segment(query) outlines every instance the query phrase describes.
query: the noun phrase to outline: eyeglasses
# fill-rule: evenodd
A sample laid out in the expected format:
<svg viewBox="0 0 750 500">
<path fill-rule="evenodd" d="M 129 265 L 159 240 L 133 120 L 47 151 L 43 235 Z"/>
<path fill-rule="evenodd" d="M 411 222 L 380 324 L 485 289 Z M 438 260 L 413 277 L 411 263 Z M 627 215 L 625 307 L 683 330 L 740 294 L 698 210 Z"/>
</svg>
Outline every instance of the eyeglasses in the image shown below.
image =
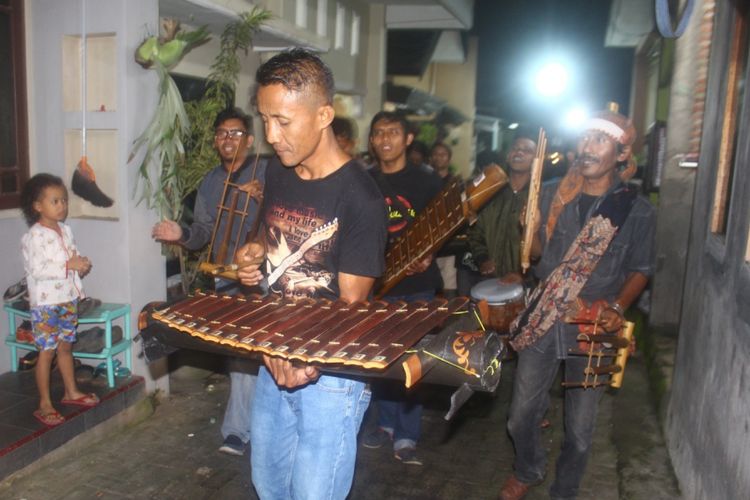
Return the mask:
<svg viewBox="0 0 750 500">
<path fill-rule="evenodd" d="M 237 129 L 228 130 L 224 129 L 219 129 L 215 131 L 215 139 L 219 140 L 223 140 L 228 137 L 232 139 L 237 139 L 241 138 L 247 134 L 247 132 L 243 130 Z"/>
</svg>

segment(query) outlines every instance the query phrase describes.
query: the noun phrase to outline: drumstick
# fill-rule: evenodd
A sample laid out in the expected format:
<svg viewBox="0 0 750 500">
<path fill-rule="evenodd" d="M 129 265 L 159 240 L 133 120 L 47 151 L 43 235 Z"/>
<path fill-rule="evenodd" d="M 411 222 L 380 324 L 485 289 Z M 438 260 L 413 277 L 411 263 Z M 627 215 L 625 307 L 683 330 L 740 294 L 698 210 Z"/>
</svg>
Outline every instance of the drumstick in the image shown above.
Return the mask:
<svg viewBox="0 0 750 500">
<path fill-rule="evenodd" d="M 521 245 L 521 262 L 522 272 L 525 273 L 530 266 L 530 259 L 531 249 L 534 233 L 533 222 L 538 211 L 538 199 L 546 148 L 546 135 L 544 129 L 540 128 L 537 144 L 537 150 L 531 166 L 531 175 L 529 183 L 529 191 L 526 210 L 524 233 Z"/>
<path fill-rule="evenodd" d="M 252 266 L 257 266 L 263 263 L 265 256 L 261 256 L 263 257 L 258 257 L 249 261 L 238 264 L 235 263 L 216 267 L 211 270 L 211 274 L 215 275 L 226 272 L 230 272 L 237 271 L 244 268 Z"/>
</svg>

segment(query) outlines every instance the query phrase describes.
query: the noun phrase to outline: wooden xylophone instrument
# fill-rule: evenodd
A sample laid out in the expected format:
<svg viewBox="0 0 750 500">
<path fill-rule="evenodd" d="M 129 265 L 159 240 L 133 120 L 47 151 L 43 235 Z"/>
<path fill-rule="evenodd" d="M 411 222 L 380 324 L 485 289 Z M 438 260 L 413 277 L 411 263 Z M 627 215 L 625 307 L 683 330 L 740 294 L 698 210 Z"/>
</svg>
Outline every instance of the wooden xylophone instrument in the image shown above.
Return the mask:
<svg viewBox="0 0 750 500">
<path fill-rule="evenodd" d="M 493 165 L 486 168 L 480 176 L 470 182 L 465 192 L 461 180 L 453 178 L 445 187 L 395 240 L 386 249 L 386 268 L 379 288 L 376 294 L 377 299 L 384 296 L 389 290 L 405 277 L 408 266 L 435 252 L 467 221 L 475 217 L 479 209 L 491 199 L 494 194 L 508 182 L 507 174 L 499 166 Z"/>
<path fill-rule="evenodd" d="M 466 386 L 472 390 L 493 391 L 499 382 L 500 371 L 499 360 L 505 348 L 495 332 L 470 332 L 477 327 L 473 314 L 465 314 L 468 298 L 438 299 L 431 302 L 399 303 L 373 302 L 348 305 L 342 301 L 310 300 L 296 303 L 276 298 L 242 298 L 200 293 L 169 305 L 161 304 L 143 309 L 139 321 L 140 337 L 143 341 L 143 352 L 148 362 L 154 361 L 179 349 L 189 349 L 225 355 L 259 359 L 262 353 L 315 364 L 323 371 L 360 377 L 404 380 L 408 388 L 418 381 L 451 386 Z"/>
<path fill-rule="evenodd" d="M 239 351 L 250 351 L 308 363 L 357 366 L 362 369 L 384 369 L 400 357 L 430 331 L 444 322 L 456 311 L 466 307 L 468 299 L 461 297 L 449 300 L 437 299 L 430 302 L 390 303 L 379 301 L 348 304 L 344 301 L 312 300 L 292 301 L 275 296 L 259 297 L 241 297 L 199 293 L 187 299 L 152 312 L 151 319 L 168 327 L 208 342 L 222 344 Z"/>
</svg>

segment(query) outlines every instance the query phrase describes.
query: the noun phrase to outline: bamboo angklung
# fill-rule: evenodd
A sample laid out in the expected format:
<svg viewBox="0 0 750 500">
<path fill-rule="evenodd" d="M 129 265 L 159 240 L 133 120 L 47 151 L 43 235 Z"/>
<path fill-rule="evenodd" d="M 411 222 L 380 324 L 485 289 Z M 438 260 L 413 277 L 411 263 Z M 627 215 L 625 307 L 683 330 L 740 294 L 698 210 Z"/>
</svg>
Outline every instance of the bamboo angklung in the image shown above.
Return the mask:
<svg viewBox="0 0 750 500">
<path fill-rule="evenodd" d="M 236 281 L 238 280 L 237 270 L 243 267 L 251 265 L 257 265 L 263 261 L 253 261 L 240 266 L 226 261 L 235 222 L 236 215 L 240 216 L 237 237 L 231 251 L 231 259 L 233 259 L 241 243 L 240 236 L 249 212 L 249 208 L 252 197 L 249 192 L 242 190 L 240 185 L 230 181 L 233 170 L 228 171 L 224 184 L 221 201 L 217 207 L 217 215 L 208 249 L 208 261 L 200 263 L 199 270 L 203 272 L 214 276 Z M 227 225 L 223 238 L 219 245 L 216 262 L 211 261 L 212 250 L 217 243 L 216 239 L 219 232 L 219 226 L 226 215 Z M 258 217 L 260 217 L 260 202 L 258 208 L 253 227 L 246 237 L 246 243 L 256 237 L 259 225 Z M 251 181 L 255 180 L 260 153 L 256 153 L 251 177 Z M 241 209 L 237 209 L 237 200 L 241 191 L 246 195 Z M 226 199 L 230 187 L 234 188 L 230 207 L 226 206 Z M 233 166 L 236 161 L 236 155 L 231 162 Z"/>
<path fill-rule="evenodd" d="M 569 355 L 583 356 L 587 357 L 587 364 L 584 370 L 583 380 L 576 382 L 564 382 L 562 386 L 569 387 L 596 388 L 602 386 L 609 386 L 615 388 L 620 388 L 623 382 L 624 372 L 631 348 L 631 342 L 633 341 L 634 323 L 629 321 L 625 321 L 621 331 L 617 333 L 608 333 L 580 334 L 578 338 L 579 342 L 588 343 L 588 348 L 584 350 L 578 349 L 569 349 Z"/>
<path fill-rule="evenodd" d="M 524 273 L 530 268 L 530 261 L 531 249 L 534 233 L 533 222 L 537 215 L 538 209 L 538 201 L 546 150 L 546 135 L 544 129 L 540 128 L 535 157 L 532 162 L 528 198 L 526 206 L 524 233 L 521 245 L 521 262 L 522 272 Z"/>
</svg>

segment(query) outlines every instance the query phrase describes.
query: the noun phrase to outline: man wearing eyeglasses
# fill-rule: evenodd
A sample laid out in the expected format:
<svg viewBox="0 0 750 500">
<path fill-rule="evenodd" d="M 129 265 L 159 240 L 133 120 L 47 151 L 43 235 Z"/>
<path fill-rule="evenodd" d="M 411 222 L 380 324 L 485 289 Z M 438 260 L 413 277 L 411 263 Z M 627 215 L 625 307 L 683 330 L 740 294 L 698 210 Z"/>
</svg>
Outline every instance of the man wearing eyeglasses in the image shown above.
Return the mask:
<svg viewBox="0 0 750 500">
<path fill-rule="evenodd" d="M 240 190 L 237 208 L 248 207 L 248 214 L 240 228 L 239 217 L 235 217 L 227 248 L 233 249 L 242 245 L 256 218 L 265 178 L 266 160 L 259 160 L 256 167 L 254 155 L 249 155 L 254 141 L 252 119 L 238 108 L 229 108 L 220 112 L 214 121 L 215 139 L 214 145 L 222 162 L 207 174 L 198 188 L 194 211 L 194 221 L 188 226 L 169 220 L 160 221 L 152 228 L 152 237 L 157 240 L 181 245 L 189 250 L 198 250 L 206 246 L 211 240 L 219 205 L 229 206 L 234 190 Z M 254 394 L 257 377 L 249 374 L 241 360 L 230 360 L 231 391 L 221 430 L 224 440 L 219 450 L 232 455 L 242 456 L 250 437 L 250 403 Z M 239 283 L 217 279 L 217 292 L 232 294 L 239 292 Z M 219 264 L 230 264 L 235 257 L 228 251 L 223 263 L 217 261 L 220 246 L 216 240 L 212 248 L 211 262 Z M 224 213 L 216 234 L 218 240 L 225 234 L 228 217 Z M 223 199 L 224 187 L 227 180 L 230 184 Z M 247 196 L 253 197 L 255 201 L 247 200 Z"/>
<path fill-rule="evenodd" d="M 233 187 L 227 188 L 226 199 L 222 200 L 225 181 L 241 186 L 242 191 L 257 199 L 260 197 L 265 174 L 265 161 L 260 161 L 254 169 L 254 158 L 249 154 L 254 140 L 251 119 L 238 108 L 229 108 L 220 112 L 214 121 L 215 137 L 214 146 L 219 154 L 222 163 L 207 174 L 198 188 L 194 211 L 194 222 L 189 225 L 182 225 L 170 220 L 161 221 L 154 226 L 152 232 L 152 238 L 165 242 L 179 244 L 190 250 L 198 250 L 204 247 L 210 242 L 219 206 L 223 201 L 226 205 L 232 194 Z M 256 217 L 258 203 L 250 202 L 249 212 L 240 231 L 232 231 L 231 240 L 228 248 L 234 248 L 238 239 L 242 244 Z M 219 244 L 215 244 L 212 250 L 211 261 L 217 264 L 229 264 L 233 261 L 234 255 L 226 255 L 225 262 L 216 262 Z M 224 219 L 216 234 L 221 235 L 225 234 Z M 244 207 L 244 195 L 240 195 L 238 207 Z"/>
</svg>

